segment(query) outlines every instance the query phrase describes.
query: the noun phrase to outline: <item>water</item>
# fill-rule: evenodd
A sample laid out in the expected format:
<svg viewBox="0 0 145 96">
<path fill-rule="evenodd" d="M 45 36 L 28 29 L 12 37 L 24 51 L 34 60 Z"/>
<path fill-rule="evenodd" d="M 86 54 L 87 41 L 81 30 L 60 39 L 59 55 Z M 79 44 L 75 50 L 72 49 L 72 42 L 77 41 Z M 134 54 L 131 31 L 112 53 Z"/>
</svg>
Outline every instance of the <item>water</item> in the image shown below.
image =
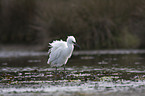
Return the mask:
<svg viewBox="0 0 145 96">
<path fill-rule="evenodd" d="M 19 96 L 23 95 L 34 96 L 38 96 L 42 95 L 47 96 L 49 95 L 54 96 L 90 96 L 97 96 L 95 95 L 104 96 L 120 96 L 124 95 L 129 96 L 127 95 L 136 96 L 144 96 L 145 92 L 145 50 L 105 50 L 106 51 L 101 50 L 102 51 L 83 51 L 75 52 L 69 61 L 66 66 L 66 70 L 64 72 L 63 67 L 58 68 L 57 72 L 54 71 L 55 69 L 46 64 L 48 58 L 47 53 L 43 52 L 1 52 L 0 55 L 0 96 Z"/>
</svg>

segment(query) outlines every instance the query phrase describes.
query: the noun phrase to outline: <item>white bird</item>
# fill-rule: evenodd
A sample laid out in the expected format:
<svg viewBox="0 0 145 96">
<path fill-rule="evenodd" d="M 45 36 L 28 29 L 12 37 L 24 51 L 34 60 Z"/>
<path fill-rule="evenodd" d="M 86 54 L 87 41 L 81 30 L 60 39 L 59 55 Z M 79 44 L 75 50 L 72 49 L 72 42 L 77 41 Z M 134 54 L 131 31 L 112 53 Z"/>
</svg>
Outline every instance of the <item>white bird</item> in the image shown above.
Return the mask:
<svg viewBox="0 0 145 96">
<path fill-rule="evenodd" d="M 49 58 L 47 62 L 48 65 L 49 63 L 51 67 L 56 67 L 56 71 L 58 66 L 59 67 L 63 65 L 64 65 L 64 71 L 65 69 L 65 65 L 70 57 L 71 57 L 72 53 L 74 49 L 74 45 L 77 45 L 79 47 L 77 43 L 76 42 L 75 38 L 72 36 L 68 36 L 67 40 L 66 42 L 61 40 L 59 42 L 58 40 L 51 42 L 53 43 L 48 43 L 51 45 L 48 47 L 51 47 L 48 52 L 49 56 Z"/>
</svg>

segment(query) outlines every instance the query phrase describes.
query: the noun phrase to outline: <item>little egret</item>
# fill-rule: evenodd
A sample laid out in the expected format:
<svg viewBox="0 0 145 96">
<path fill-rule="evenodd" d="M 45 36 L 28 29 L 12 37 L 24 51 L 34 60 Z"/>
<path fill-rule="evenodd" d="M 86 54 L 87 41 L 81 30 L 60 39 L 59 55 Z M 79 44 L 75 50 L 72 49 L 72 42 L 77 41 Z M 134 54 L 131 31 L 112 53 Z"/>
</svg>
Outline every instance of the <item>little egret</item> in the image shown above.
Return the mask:
<svg viewBox="0 0 145 96">
<path fill-rule="evenodd" d="M 49 63 L 51 67 L 56 67 L 56 71 L 58 66 L 59 67 L 63 65 L 64 65 L 64 71 L 65 69 L 65 65 L 70 57 L 71 57 L 74 47 L 74 45 L 77 45 L 79 47 L 77 43 L 76 42 L 75 38 L 72 36 L 68 36 L 67 40 L 66 42 L 61 40 L 59 42 L 58 40 L 54 41 L 51 43 L 49 43 L 51 48 L 50 48 L 48 52 L 49 56 L 49 58 L 47 62 L 48 65 Z"/>
</svg>

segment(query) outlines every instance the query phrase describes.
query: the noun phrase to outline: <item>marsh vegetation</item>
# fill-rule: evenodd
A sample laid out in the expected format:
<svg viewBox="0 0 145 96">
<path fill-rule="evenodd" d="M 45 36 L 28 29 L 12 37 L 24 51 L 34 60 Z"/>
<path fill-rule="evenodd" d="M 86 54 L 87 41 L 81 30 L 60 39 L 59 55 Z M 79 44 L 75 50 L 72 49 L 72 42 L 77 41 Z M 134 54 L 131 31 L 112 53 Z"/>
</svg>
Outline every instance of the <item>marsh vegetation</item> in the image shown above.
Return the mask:
<svg viewBox="0 0 145 96">
<path fill-rule="evenodd" d="M 22 44 L 31 45 L 40 45 L 42 50 L 47 50 L 47 44 L 53 40 L 62 38 L 66 39 L 66 36 L 70 35 L 74 35 L 77 39 L 82 49 L 102 49 L 123 48 L 145 48 L 144 37 L 145 33 L 144 32 L 145 28 L 144 27 L 145 15 L 144 13 L 145 9 L 144 4 L 145 6 L 145 0 L 106 0 L 108 1 L 100 0 L 90 0 L 92 1 L 84 0 L 55 0 L 30 0 L 32 1 L 24 0 L 0 0 L 0 39 L 0 43 L 5 45 L 6 44 L 15 44 L 20 45 L 18 44 L 24 45 Z"/>
</svg>

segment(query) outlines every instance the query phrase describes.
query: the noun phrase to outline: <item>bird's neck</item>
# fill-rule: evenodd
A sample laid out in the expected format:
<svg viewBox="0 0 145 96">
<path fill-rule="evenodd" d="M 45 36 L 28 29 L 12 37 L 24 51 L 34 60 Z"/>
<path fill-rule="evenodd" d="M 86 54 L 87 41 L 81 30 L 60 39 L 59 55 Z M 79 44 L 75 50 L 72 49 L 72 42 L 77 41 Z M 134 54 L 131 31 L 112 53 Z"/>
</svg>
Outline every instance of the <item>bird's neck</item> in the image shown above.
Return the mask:
<svg viewBox="0 0 145 96">
<path fill-rule="evenodd" d="M 73 51 L 74 47 L 74 45 L 72 44 L 67 43 L 68 49 L 69 50 Z"/>
<path fill-rule="evenodd" d="M 68 44 L 67 42 L 67 47 L 68 45 L 66 52 L 68 55 L 67 57 L 70 58 L 72 54 L 74 47 L 74 45 L 72 44 Z"/>
</svg>

